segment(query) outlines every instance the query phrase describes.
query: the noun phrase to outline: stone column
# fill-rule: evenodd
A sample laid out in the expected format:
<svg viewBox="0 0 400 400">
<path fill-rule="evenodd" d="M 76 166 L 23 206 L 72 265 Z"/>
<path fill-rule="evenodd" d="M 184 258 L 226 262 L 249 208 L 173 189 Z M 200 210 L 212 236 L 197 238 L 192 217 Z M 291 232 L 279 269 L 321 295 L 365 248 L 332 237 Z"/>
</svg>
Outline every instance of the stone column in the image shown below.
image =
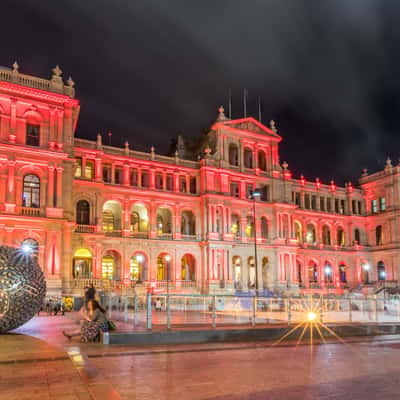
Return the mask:
<svg viewBox="0 0 400 400">
<path fill-rule="evenodd" d="M 48 207 L 52 208 L 54 205 L 54 166 L 50 165 L 48 167 L 48 183 L 47 202 L 47 207 Z"/>
<path fill-rule="evenodd" d="M 15 178 L 15 161 L 9 159 L 8 164 L 8 168 L 7 189 L 6 199 L 7 203 L 10 203 L 15 204 L 16 191 Z"/>
<path fill-rule="evenodd" d="M 58 208 L 62 208 L 62 196 L 63 198 L 62 189 L 63 169 L 64 168 L 58 167 L 56 169 L 56 176 L 57 176 L 56 180 L 57 184 L 56 193 L 57 194 L 56 201 L 56 207 Z"/>
</svg>

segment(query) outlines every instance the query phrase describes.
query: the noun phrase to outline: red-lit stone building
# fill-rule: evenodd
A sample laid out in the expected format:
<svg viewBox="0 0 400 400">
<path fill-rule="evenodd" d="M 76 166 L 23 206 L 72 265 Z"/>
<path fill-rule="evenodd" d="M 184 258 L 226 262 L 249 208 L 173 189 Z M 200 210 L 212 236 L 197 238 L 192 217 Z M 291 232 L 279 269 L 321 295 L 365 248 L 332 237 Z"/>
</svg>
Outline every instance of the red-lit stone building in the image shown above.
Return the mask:
<svg viewBox="0 0 400 400">
<path fill-rule="evenodd" d="M 153 147 L 149 153 L 135 151 L 126 143 L 124 149 L 105 145 L 99 134 L 94 142 L 74 137 L 80 110 L 79 101 L 75 99 L 74 82 L 70 79 L 65 83 L 57 66 L 50 80 L 22 74 L 16 62 L 12 69 L 0 68 L 0 244 L 30 247 L 45 273 L 50 291 L 69 293 L 93 280 L 97 286 L 130 287 L 134 281 L 137 289 L 150 287 L 163 288 L 168 280 L 172 291 L 231 292 L 235 290 L 245 291 L 255 286 L 275 291 L 291 291 L 330 290 L 338 292 L 368 284 L 397 281 L 399 276 L 400 166 L 392 166 L 389 159 L 384 170 L 369 176 L 365 171 L 360 180 L 360 187 L 325 185 L 318 180 L 294 179 L 286 163 L 279 160 L 280 137 L 273 122 L 267 127 L 251 117 L 229 121 L 220 107 L 218 117 L 197 149 L 189 151 L 180 137 L 174 156 L 159 155 Z"/>
</svg>

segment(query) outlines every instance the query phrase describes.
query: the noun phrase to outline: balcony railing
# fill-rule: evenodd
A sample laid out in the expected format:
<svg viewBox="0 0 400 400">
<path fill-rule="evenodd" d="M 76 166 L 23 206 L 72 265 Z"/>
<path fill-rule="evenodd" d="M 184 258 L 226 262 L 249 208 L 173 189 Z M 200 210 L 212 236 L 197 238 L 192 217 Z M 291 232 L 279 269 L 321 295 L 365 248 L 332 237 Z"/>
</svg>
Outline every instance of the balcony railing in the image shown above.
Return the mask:
<svg viewBox="0 0 400 400">
<path fill-rule="evenodd" d="M 157 238 L 163 240 L 172 240 L 173 236 L 172 233 L 162 233 L 157 235 Z"/>
<path fill-rule="evenodd" d="M 21 214 L 25 216 L 34 217 L 40 217 L 41 212 L 40 208 L 22 207 L 21 210 Z"/>
<path fill-rule="evenodd" d="M 94 233 L 96 230 L 96 226 L 94 225 L 87 225 L 77 224 L 75 230 L 75 232 L 82 233 Z"/>
</svg>

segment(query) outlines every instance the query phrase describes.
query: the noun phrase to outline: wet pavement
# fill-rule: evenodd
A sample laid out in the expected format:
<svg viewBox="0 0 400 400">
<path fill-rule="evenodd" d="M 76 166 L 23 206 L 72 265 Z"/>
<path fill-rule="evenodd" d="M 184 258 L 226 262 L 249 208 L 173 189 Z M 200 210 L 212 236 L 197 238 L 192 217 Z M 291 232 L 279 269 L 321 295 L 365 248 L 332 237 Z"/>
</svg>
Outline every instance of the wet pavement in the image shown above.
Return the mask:
<svg viewBox="0 0 400 400">
<path fill-rule="evenodd" d="M 362 338 L 346 339 L 346 345 L 339 342 L 312 346 L 306 345 L 296 346 L 291 343 L 273 347 L 270 343 L 238 343 L 143 347 L 107 346 L 96 344 L 82 344 L 65 340 L 61 334 L 62 329 L 77 326 L 68 317 L 39 317 L 20 328 L 17 332 L 36 337 L 17 335 L 0 336 L 0 400 L 34 399 L 153 399 L 213 399 L 217 400 L 262 399 L 318 399 L 327 400 L 349 398 L 356 400 L 380 399 L 384 400 L 397 399 L 400 380 L 400 338 L 396 336 L 381 336 L 377 338 Z"/>
</svg>

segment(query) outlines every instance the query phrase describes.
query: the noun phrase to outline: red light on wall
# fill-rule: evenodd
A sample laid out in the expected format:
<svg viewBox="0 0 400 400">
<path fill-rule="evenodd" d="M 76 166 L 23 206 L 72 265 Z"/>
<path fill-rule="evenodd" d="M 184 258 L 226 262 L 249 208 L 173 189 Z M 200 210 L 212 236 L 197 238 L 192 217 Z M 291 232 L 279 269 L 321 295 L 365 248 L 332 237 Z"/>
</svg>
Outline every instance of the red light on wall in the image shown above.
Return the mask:
<svg viewBox="0 0 400 400">
<path fill-rule="evenodd" d="M 330 190 L 333 192 L 337 191 L 336 190 L 336 185 L 333 180 L 330 182 Z"/>
<path fill-rule="evenodd" d="M 306 182 L 306 181 L 303 175 L 301 175 L 300 180 L 300 182 L 301 186 L 305 186 Z"/>
<path fill-rule="evenodd" d="M 321 185 L 321 183 L 319 179 L 320 178 L 316 178 L 316 188 L 319 189 L 320 189 Z"/>
</svg>

